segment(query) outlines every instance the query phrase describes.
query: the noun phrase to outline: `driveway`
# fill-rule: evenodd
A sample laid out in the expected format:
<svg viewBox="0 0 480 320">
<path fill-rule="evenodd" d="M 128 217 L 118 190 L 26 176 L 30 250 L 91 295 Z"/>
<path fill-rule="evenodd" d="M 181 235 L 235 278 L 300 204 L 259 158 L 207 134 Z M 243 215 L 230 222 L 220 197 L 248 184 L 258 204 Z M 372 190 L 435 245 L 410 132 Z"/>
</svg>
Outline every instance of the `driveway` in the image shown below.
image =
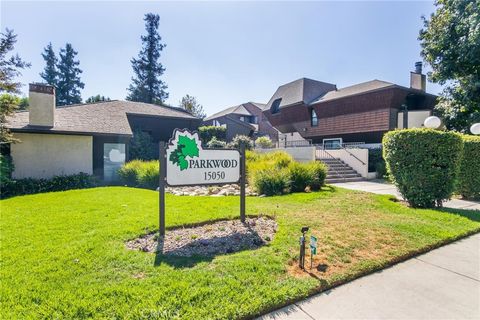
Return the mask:
<svg viewBox="0 0 480 320">
<path fill-rule="evenodd" d="M 356 182 L 336 183 L 332 185 L 344 188 L 354 190 L 364 191 L 379 194 L 388 194 L 393 195 L 402 200 L 402 197 L 395 186 L 380 180 L 376 180 L 374 181 L 360 181 Z M 480 202 L 469 201 L 457 199 L 453 199 L 444 203 L 444 207 L 447 207 L 457 209 L 473 209 L 480 210 Z"/>
<path fill-rule="evenodd" d="M 372 274 L 325 292 L 266 315 L 258 319 L 411 319 L 480 319 L 480 233 L 453 243 Z"/>
</svg>

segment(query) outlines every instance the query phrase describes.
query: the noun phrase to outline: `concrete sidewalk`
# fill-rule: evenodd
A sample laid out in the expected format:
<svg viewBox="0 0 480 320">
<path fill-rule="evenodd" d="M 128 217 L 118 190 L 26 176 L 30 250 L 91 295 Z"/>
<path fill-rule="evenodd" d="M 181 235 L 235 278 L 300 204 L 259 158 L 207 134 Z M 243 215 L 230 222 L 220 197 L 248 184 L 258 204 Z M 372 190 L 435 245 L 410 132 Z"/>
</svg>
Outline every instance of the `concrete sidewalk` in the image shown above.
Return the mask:
<svg viewBox="0 0 480 320">
<path fill-rule="evenodd" d="M 406 261 L 312 297 L 264 316 L 260 319 L 413 319 L 480 319 L 480 233 Z"/>
<path fill-rule="evenodd" d="M 375 180 L 377 181 L 360 181 L 356 182 L 336 183 L 332 185 L 348 189 L 355 190 L 364 191 L 379 194 L 388 194 L 396 196 L 398 199 L 402 199 L 401 195 L 393 184 L 391 184 L 381 181 Z M 459 209 L 480 210 L 480 203 L 476 202 L 457 199 L 453 199 L 444 203 L 444 207 Z"/>
</svg>

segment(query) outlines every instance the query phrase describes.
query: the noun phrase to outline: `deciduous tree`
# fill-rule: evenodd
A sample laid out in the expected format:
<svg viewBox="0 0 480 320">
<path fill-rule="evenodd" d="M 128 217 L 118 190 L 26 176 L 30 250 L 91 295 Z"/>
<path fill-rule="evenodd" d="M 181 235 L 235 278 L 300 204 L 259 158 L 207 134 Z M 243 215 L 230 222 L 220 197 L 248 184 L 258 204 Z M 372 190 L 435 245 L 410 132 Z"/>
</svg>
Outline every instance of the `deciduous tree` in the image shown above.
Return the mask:
<svg viewBox="0 0 480 320">
<path fill-rule="evenodd" d="M 204 110 L 202 105 L 198 103 L 195 97 L 187 94 L 181 100 L 179 104 L 179 106 L 195 116 L 202 119 L 206 117 L 206 114 Z"/>
<path fill-rule="evenodd" d="M 429 75 L 430 79 L 435 82 L 446 86 L 438 104 L 437 109 L 445 120 L 447 128 L 459 131 L 466 132 L 471 124 L 480 120 L 480 0 L 438 0 L 434 3 L 438 9 L 427 19 L 423 17 L 424 27 L 420 32 L 419 38 L 422 49 L 421 53 L 426 62 L 430 64 L 433 70 Z"/>
</svg>

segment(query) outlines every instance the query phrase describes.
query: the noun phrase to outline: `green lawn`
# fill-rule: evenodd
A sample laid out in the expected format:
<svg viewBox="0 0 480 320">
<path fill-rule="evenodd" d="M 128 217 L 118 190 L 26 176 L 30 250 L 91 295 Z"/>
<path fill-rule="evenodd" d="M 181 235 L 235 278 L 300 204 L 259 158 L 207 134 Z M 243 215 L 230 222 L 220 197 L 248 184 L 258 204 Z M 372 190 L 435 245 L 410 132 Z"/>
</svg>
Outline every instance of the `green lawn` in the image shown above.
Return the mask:
<svg viewBox="0 0 480 320">
<path fill-rule="evenodd" d="M 203 319 L 251 317 L 392 263 L 416 253 L 480 230 L 480 213 L 457 210 L 413 210 L 382 196 L 338 189 L 326 189 L 321 192 L 295 194 L 277 197 L 247 198 L 247 213 L 251 215 L 265 214 L 275 217 L 280 228 L 270 246 L 206 259 L 174 259 L 125 249 L 124 241 L 157 228 L 158 194 L 153 191 L 120 187 L 106 187 L 17 197 L 0 201 L 1 209 L 1 289 L 1 319 L 38 318 L 172 318 Z M 166 220 L 168 227 L 198 223 L 207 220 L 235 218 L 239 215 L 239 197 L 179 197 L 168 195 Z M 294 262 L 298 253 L 299 229 L 307 224 L 319 238 L 319 253 L 317 263 L 322 265 L 321 271 L 312 272 L 311 276 L 300 273 Z"/>
</svg>

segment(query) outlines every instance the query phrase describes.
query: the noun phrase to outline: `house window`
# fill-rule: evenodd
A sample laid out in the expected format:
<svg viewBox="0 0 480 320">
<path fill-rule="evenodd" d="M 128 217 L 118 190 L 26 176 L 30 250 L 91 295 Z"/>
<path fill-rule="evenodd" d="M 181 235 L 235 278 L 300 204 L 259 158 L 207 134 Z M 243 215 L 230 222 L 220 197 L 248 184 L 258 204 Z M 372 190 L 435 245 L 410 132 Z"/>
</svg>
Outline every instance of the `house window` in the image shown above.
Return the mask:
<svg viewBox="0 0 480 320">
<path fill-rule="evenodd" d="M 221 126 L 220 122 L 217 120 L 213 120 L 213 126 L 219 126 L 217 127 Z"/>
<path fill-rule="evenodd" d="M 240 116 L 240 121 L 245 122 L 245 117 L 244 116 Z"/>
<path fill-rule="evenodd" d="M 318 126 L 318 118 L 316 113 L 314 109 L 311 109 L 311 126 Z"/>
<path fill-rule="evenodd" d="M 275 114 L 280 112 L 280 104 L 282 99 L 280 98 L 273 101 L 273 102 L 270 110 L 272 114 Z"/>
<path fill-rule="evenodd" d="M 118 174 L 117 172 L 122 166 L 125 162 L 125 144 L 117 143 L 104 143 L 104 153 L 103 155 L 104 161 L 103 165 L 104 169 L 104 180 L 108 182 L 114 181 L 118 181 Z"/>
</svg>

